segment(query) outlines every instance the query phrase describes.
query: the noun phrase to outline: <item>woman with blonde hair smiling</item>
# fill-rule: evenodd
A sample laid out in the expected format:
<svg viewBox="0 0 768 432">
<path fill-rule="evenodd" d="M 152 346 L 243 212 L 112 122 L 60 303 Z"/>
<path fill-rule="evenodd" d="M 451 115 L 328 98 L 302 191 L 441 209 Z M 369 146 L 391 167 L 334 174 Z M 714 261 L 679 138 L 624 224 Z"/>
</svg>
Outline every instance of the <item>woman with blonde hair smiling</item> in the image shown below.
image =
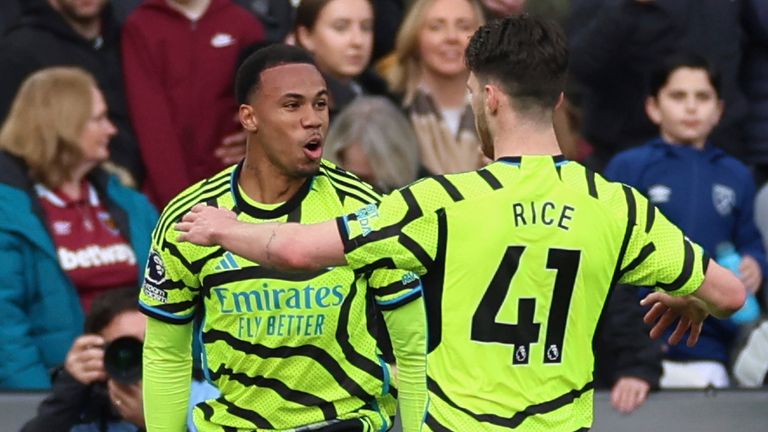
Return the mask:
<svg viewBox="0 0 768 432">
<path fill-rule="evenodd" d="M 403 104 L 418 136 L 420 153 L 423 165 L 431 174 L 442 174 L 476 169 L 482 165 L 482 158 L 466 87 L 468 73 L 464 61 L 464 53 L 470 37 L 483 22 L 482 10 L 474 0 L 416 0 L 403 21 L 397 38 L 395 51 L 383 71 L 391 90 L 403 97 Z"/>
<path fill-rule="evenodd" d="M 104 99 L 92 76 L 80 69 L 69 67 L 56 67 L 39 71 L 29 76 L 20 88 L 7 118 L 0 131 L 0 260 L 4 267 L 0 275 L 0 315 L 5 320 L 0 330 L 0 389 L 44 389 L 50 386 L 49 369 L 62 364 L 71 344 L 83 331 L 84 314 L 94 296 L 104 291 L 123 286 L 138 286 L 149 246 L 151 232 L 157 217 L 156 211 L 142 194 L 125 186 L 100 166 L 109 157 L 108 142 L 117 131 L 108 118 Z"/>
</svg>

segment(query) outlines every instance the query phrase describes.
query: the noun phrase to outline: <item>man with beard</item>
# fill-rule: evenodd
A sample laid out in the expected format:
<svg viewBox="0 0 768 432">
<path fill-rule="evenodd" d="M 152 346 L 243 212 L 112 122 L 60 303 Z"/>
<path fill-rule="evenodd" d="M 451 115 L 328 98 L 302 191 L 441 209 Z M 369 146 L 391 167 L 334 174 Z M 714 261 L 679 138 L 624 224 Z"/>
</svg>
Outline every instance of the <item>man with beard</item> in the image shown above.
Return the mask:
<svg viewBox="0 0 768 432">
<path fill-rule="evenodd" d="M 228 210 L 199 204 L 177 224 L 179 239 L 202 245 L 214 245 L 274 268 L 311 270 L 344 263 L 355 269 L 399 268 L 423 274 L 424 298 L 428 312 L 428 383 L 430 402 L 425 429 L 435 431 L 525 430 L 578 431 L 590 429 L 593 417 L 593 339 L 609 293 L 617 282 L 658 288 L 642 301 L 653 306 L 645 319 L 657 322 L 650 335 L 654 336 L 681 317 L 669 343 L 678 343 L 690 328 L 689 345 L 697 341 L 703 319 L 710 313 L 724 318 L 742 306 L 746 292 L 738 279 L 708 258 L 701 247 L 691 242 L 635 189 L 605 180 L 579 164 L 562 158 L 552 123 L 553 110 L 561 102 L 567 63 L 566 37 L 555 24 L 525 15 L 485 24 L 472 36 L 466 52 L 473 109 L 484 153 L 497 161 L 482 169 L 459 174 L 432 177 L 412 184 L 353 214 L 315 225 L 242 223 Z"/>
<path fill-rule="evenodd" d="M 119 131 L 110 142 L 111 161 L 121 168 L 122 180 L 128 183 L 138 184 L 144 174 L 136 140 L 128 116 L 120 56 L 120 40 L 118 23 L 113 19 L 108 0 L 28 0 L 21 3 L 21 16 L 0 41 L 0 121 L 5 118 L 18 89 L 28 75 L 42 68 L 65 65 L 81 67 L 92 74 L 104 94 L 109 111 L 109 117 Z"/>
<path fill-rule="evenodd" d="M 375 206 L 381 198 L 369 185 L 321 158 L 328 121 L 328 90 L 310 55 L 298 47 L 276 44 L 253 53 L 239 68 L 235 84 L 241 124 L 248 134 L 245 160 L 187 189 L 168 204 L 153 234 L 153 244 L 140 297 L 141 310 L 149 316 L 144 353 L 144 397 L 148 430 L 183 431 L 190 376 L 193 320 L 200 318 L 200 339 L 203 345 L 203 373 L 222 392 L 219 398 L 197 404 L 194 421 L 199 431 L 245 430 L 379 431 L 391 428 L 395 402 L 390 390 L 390 367 L 378 356 L 373 314 L 383 311 L 398 367 L 398 394 L 403 421 L 419 425 L 426 407 L 425 361 L 426 340 L 420 280 L 410 272 L 354 270 L 348 267 L 330 267 L 302 273 L 285 273 L 266 268 L 217 247 L 204 247 L 177 242 L 174 224 L 197 203 L 205 202 L 233 210 L 244 222 L 317 222 L 342 215 L 362 206 Z"/>
</svg>

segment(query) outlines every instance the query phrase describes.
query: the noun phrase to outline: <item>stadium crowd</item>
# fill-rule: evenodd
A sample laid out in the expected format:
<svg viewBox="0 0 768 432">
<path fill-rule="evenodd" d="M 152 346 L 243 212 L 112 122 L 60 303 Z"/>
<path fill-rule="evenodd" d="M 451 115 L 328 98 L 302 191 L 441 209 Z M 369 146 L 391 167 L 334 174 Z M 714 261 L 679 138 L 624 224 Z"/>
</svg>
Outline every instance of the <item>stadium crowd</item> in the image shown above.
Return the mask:
<svg viewBox="0 0 768 432">
<path fill-rule="evenodd" d="M 163 319 L 190 325 L 162 333 L 169 351 L 190 340 L 178 354 L 193 358 L 176 388 L 192 389 L 181 408 L 189 428 L 222 420 L 212 413 L 225 409 L 267 430 L 320 424 L 314 416 L 294 411 L 297 425 L 225 404 L 210 381 L 236 394 L 235 383 L 270 388 L 277 396 L 264 403 L 320 405 L 326 418 L 340 408 L 306 392 L 292 394 L 284 383 L 300 386 L 299 366 L 270 359 L 265 369 L 233 371 L 212 346 L 239 343 L 215 333 L 204 319 L 203 301 L 217 301 L 221 308 L 278 307 L 291 301 L 286 290 L 267 287 L 268 282 L 299 279 L 255 269 L 229 252 L 208 257 L 203 249 L 168 246 L 171 224 L 198 202 L 219 203 L 258 221 L 316 222 L 345 215 L 419 179 L 480 169 L 494 162 L 483 152 L 467 81 L 471 74 L 464 57 L 471 36 L 484 24 L 523 14 L 559 22 L 568 36 L 569 62 L 565 90 L 552 119 L 562 154 L 610 180 L 633 186 L 709 255 L 739 278 L 748 291 L 745 306 L 729 318 L 708 317 L 696 346 L 672 345 L 666 336 L 652 340 L 640 301 L 649 287 L 615 289 L 604 309 L 595 344 L 595 386 L 610 391 L 614 409 L 631 413 L 655 392 L 670 388 L 759 387 L 768 385 L 768 296 L 766 284 L 768 237 L 768 2 L 761 0 L 144 0 L 6 0 L 0 3 L 0 306 L 0 391 L 51 391 L 25 430 L 144 431 L 141 384 L 110 375 L 104 348 L 128 330 L 108 333 L 113 317 L 136 312 L 122 303 L 132 287 L 134 304 L 142 297 L 141 333 Z M 417 411 L 423 402 L 409 392 L 419 366 L 402 323 L 423 320 L 411 299 L 414 275 L 346 269 L 308 277 L 294 299 L 323 308 L 337 300 L 348 308 L 338 315 L 316 315 L 314 323 L 286 321 L 285 330 L 323 335 L 323 319 L 338 320 L 350 328 L 336 352 L 295 354 L 321 358 L 323 366 L 358 392 L 389 391 L 389 374 L 401 373 L 401 409 Z M 285 155 L 292 109 L 307 99 L 319 113 L 303 154 L 325 159 L 315 180 L 293 182 L 281 173 L 305 170 Z M 278 51 L 308 93 L 320 81 L 326 90 L 270 100 L 269 85 L 289 78 L 268 75 L 270 64 L 253 65 L 265 48 L 290 45 L 297 51 Z M 224 288 L 213 288 L 200 297 L 193 273 L 177 270 L 183 263 L 221 284 L 234 282 L 214 275 L 223 269 L 243 270 L 245 281 L 258 279 L 253 298 L 243 304 Z M 187 290 L 174 311 L 165 313 L 146 305 L 174 290 Z M 393 398 L 378 398 L 361 413 L 393 410 Z M 349 418 L 323 423 L 324 431 L 347 431 Z M 261 321 L 240 322 L 240 335 L 260 332 Z M 253 338 L 260 353 L 283 349 Z M 375 419 L 367 427 L 387 428 L 391 419 Z M 250 71 L 265 78 L 251 82 L 239 76 Z M 239 393 L 238 402 L 258 404 L 250 395 Z M 271 324 L 265 331 L 283 332 L 283 321 Z M 264 112 L 273 101 L 285 114 Z M 206 190 L 187 189 L 199 182 Z"/>
</svg>

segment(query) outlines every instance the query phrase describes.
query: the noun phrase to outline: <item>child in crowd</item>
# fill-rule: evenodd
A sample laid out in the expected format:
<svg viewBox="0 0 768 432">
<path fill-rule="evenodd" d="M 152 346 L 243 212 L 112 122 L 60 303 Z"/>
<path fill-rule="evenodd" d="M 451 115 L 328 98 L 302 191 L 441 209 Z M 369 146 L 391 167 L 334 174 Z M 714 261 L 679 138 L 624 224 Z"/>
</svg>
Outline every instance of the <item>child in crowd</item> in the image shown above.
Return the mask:
<svg viewBox="0 0 768 432">
<path fill-rule="evenodd" d="M 734 269 L 750 293 L 755 293 L 759 289 L 766 266 L 764 249 L 753 219 L 755 188 L 751 174 L 745 165 L 708 142 L 708 136 L 720 120 L 723 110 L 719 75 L 702 57 L 681 54 L 665 59 L 650 77 L 650 94 L 646 101 L 646 111 L 649 117 L 660 129 L 660 137 L 641 146 L 620 153 L 611 160 L 604 173 L 608 179 L 622 182 L 637 188 L 673 222 L 682 228 L 686 235 L 703 247 L 708 254 L 716 258 L 729 248 L 741 255 Z M 730 384 L 726 366 L 729 361 L 729 351 L 738 331 L 737 321 L 707 318 L 699 343 L 695 347 L 679 346 L 665 346 L 664 372 L 661 381 L 661 387 L 723 387 Z"/>
</svg>

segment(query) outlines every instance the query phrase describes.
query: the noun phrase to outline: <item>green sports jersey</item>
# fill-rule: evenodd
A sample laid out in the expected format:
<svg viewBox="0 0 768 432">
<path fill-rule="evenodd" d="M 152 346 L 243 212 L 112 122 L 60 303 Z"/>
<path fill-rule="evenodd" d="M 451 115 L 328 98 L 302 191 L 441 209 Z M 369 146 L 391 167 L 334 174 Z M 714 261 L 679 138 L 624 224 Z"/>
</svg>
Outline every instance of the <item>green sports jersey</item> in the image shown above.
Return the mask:
<svg viewBox="0 0 768 432">
<path fill-rule="evenodd" d="M 593 373 L 593 339 L 611 288 L 617 283 L 659 287 L 676 295 L 690 294 L 702 283 L 708 258 L 638 192 L 627 186 L 607 181 L 577 163 L 550 156 L 527 156 L 520 158 L 504 158 L 478 171 L 424 179 L 337 221 L 349 264 L 354 268 L 377 266 L 406 269 L 422 275 L 429 328 L 428 383 L 431 400 L 425 426 L 434 431 L 573 431 L 592 425 Z"/>
<path fill-rule="evenodd" d="M 186 190 L 167 206 L 153 235 L 153 245 L 140 298 L 141 310 L 152 317 L 169 323 L 188 324 L 194 319 L 201 323 L 202 361 L 206 377 L 221 391 L 221 397 L 198 404 L 194 411 L 195 422 L 201 432 L 228 430 L 283 430 L 358 418 L 371 431 L 385 430 L 390 427 L 394 410 L 394 399 L 390 393 L 390 369 L 377 354 L 377 345 L 371 317 L 374 312 L 371 299 L 382 309 L 395 308 L 421 296 L 421 284 L 412 273 L 383 271 L 372 275 L 346 267 L 329 268 L 313 273 L 285 273 L 267 269 L 218 247 L 204 247 L 178 242 L 174 225 L 193 205 L 202 202 L 235 210 L 240 220 L 251 222 L 273 221 L 320 222 L 349 212 L 363 205 L 378 202 L 381 197 L 357 178 L 327 162 L 323 162 L 317 175 L 310 180 L 288 201 L 276 206 L 259 205 L 243 195 L 237 183 L 240 166 L 230 168 Z"/>
</svg>

